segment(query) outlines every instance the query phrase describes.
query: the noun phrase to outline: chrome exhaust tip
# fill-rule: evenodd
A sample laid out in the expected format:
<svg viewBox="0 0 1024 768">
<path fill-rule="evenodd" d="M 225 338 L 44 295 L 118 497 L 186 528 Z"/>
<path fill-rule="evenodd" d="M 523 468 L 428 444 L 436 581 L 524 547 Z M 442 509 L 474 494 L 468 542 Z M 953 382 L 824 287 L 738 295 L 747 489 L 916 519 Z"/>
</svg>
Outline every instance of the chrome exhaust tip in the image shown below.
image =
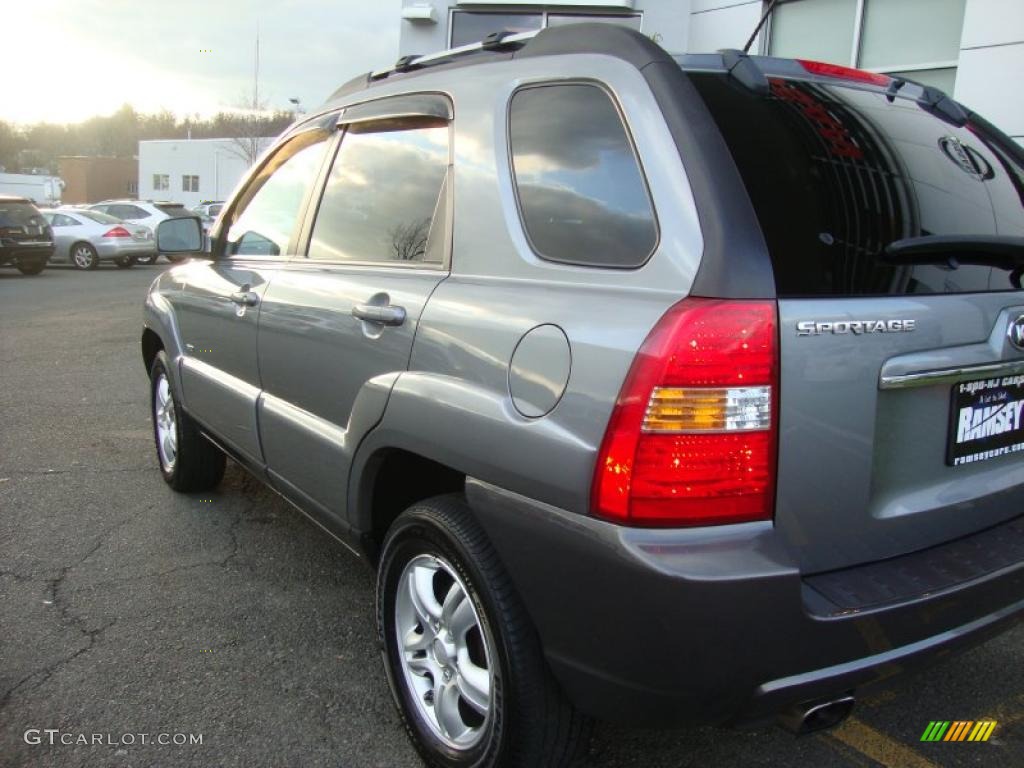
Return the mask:
<svg viewBox="0 0 1024 768">
<path fill-rule="evenodd" d="M 832 700 L 801 704 L 779 715 L 779 722 L 782 727 L 798 736 L 804 735 L 832 728 L 838 725 L 848 717 L 854 707 L 855 699 L 852 695 L 847 695 Z"/>
</svg>

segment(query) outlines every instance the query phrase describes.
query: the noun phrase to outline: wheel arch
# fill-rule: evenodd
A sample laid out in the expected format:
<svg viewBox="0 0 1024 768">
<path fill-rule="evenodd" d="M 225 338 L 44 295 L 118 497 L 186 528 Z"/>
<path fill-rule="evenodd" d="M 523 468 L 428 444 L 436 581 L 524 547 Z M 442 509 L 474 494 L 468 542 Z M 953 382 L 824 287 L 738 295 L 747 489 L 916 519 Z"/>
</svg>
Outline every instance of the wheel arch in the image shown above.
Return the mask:
<svg viewBox="0 0 1024 768">
<path fill-rule="evenodd" d="M 141 336 L 140 342 L 142 357 L 147 376 L 151 369 L 158 352 L 165 349 L 165 345 L 159 335 L 149 327 L 145 327 Z"/>
<path fill-rule="evenodd" d="M 465 490 L 466 473 L 416 452 L 396 446 L 382 446 L 377 448 L 362 461 L 353 492 L 351 496 L 356 502 L 350 518 L 362 541 L 362 547 L 370 562 L 376 564 L 384 538 L 393 521 L 405 510 L 419 501 L 446 493 L 461 493 Z"/>
</svg>

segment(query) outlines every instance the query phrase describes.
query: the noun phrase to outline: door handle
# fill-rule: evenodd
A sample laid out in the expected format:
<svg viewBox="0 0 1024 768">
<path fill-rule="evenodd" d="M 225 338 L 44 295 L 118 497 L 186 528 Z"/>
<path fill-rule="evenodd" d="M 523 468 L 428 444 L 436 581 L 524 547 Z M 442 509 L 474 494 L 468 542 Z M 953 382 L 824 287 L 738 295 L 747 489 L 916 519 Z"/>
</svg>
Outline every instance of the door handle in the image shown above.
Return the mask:
<svg viewBox="0 0 1024 768">
<path fill-rule="evenodd" d="M 251 307 L 256 306 L 259 302 L 259 295 L 252 291 L 240 291 L 232 293 L 229 297 L 231 301 L 237 305 Z"/>
<path fill-rule="evenodd" d="M 355 304 L 350 312 L 353 316 L 361 320 L 388 326 L 399 326 L 403 324 L 406 318 L 406 311 L 404 307 L 392 305 Z"/>
</svg>

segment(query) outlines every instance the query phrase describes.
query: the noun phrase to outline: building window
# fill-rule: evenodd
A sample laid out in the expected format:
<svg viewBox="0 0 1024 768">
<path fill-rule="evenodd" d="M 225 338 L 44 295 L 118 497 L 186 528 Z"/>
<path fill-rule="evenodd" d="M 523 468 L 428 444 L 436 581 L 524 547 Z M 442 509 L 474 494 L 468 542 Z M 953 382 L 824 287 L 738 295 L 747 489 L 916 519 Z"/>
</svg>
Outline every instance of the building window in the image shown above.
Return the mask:
<svg viewBox="0 0 1024 768">
<path fill-rule="evenodd" d="M 126 194 L 132 196 L 137 195 L 138 191 L 138 185 L 136 181 L 128 181 L 126 184 Z"/>
<path fill-rule="evenodd" d="M 169 191 L 170 188 L 169 183 L 169 174 L 153 174 L 153 187 L 154 191 Z"/>
<path fill-rule="evenodd" d="M 786 0 L 774 10 L 771 22 L 769 51 L 772 55 L 822 60 L 906 78 L 937 87 L 952 95 L 954 89 L 966 0 Z M 907 35 L 910 28 L 915 34 Z"/>
<path fill-rule="evenodd" d="M 199 192 L 199 175 L 182 175 L 182 191 L 187 192 Z"/>
<path fill-rule="evenodd" d="M 526 12 L 518 13 L 508 13 L 484 11 L 453 10 L 451 12 L 449 47 L 457 47 L 481 41 L 491 33 L 506 31 L 518 33 L 540 30 L 544 28 L 582 22 L 592 22 L 618 24 L 640 31 L 641 25 L 641 13 L 615 14 Z"/>
</svg>

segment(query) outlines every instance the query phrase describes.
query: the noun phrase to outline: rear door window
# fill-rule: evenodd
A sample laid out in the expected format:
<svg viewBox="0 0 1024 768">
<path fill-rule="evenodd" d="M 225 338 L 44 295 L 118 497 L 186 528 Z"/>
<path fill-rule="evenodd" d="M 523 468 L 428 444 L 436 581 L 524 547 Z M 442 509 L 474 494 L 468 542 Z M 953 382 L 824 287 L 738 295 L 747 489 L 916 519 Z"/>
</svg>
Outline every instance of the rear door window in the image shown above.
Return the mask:
<svg viewBox="0 0 1024 768">
<path fill-rule="evenodd" d="M 516 92 L 510 106 L 509 122 L 512 162 L 521 216 L 531 245 L 538 255 L 550 261 L 598 267 L 637 267 L 647 261 L 659 239 L 654 211 L 638 161 L 621 116 L 608 93 L 594 84 L 578 84 L 532 86 Z"/>
<path fill-rule="evenodd" d="M 768 95 L 758 95 L 720 73 L 690 74 L 722 132 L 748 190 L 770 251 L 779 296 L 942 294 L 1015 289 L 1008 270 L 969 264 L 894 265 L 883 260 L 885 246 L 898 239 L 933 235 L 1024 237 L 1024 188 L 1020 163 L 997 148 L 983 132 L 956 127 L 925 111 L 911 99 L 896 97 L 891 103 L 883 92 L 772 77 Z"/>
<path fill-rule="evenodd" d="M 116 217 L 123 220 L 135 220 L 147 218 L 150 215 L 145 211 L 137 206 L 125 204 L 116 204 L 108 207 L 107 212 Z"/>
<path fill-rule="evenodd" d="M 444 206 L 449 159 L 449 126 L 447 120 L 439 118 L 416 118 L 352 124 L 346 130 L 323 193 L 312 231 L 308 254 L 309 259 L 362 263 L 441 263 L 445 255 L 445 244 L 440 236 L 445 226 Z"/>
</svg>

